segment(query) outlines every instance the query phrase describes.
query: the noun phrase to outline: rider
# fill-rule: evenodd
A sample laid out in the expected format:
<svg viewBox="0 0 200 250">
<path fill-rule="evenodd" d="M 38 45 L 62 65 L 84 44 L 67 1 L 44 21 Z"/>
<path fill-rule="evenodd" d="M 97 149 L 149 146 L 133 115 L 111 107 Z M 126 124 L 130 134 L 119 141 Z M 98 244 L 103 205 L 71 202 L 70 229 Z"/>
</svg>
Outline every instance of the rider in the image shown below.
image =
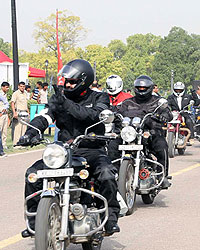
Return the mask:
<svg viewBox="0 0 200 250">
<path fill-rule="evenodd" d="M 89 62 L 81 59 L 78 59 L 71 61 L 63 67 L 62 74 L 65 80 L 63 95 L 58 89 L 50 99 L 46 113 L 37 117 L 32 120 L 31 124 L 39 129 L 43 133 L 48 126 L 50 124 L 56 120 L 56 125 L 60 130 L 58 136 L 58 140 L 65 142 L 73 141 L 76 137 L 84 133 L 85 129 L 91 125 L 99 121 L 99 115 L 102 110 L 109 108 L 109 99 L 107 93 L 92 91 L 89 87 L 92 83 L 94 79 L 94 72 Z M 89 141 L 82 141 L 75 153 L 85 158 L 90 166 L 91 174 L 98 182 L 100 194 L 104 196 L 108 201 L 109 213 L 109 217 L 105 227 L 106 234 L 110 235 L 121 230 L 117 224 L 119 211 L 119 204 L 116 197 L 117 191 L 117 183 L 115 179 L 116 169 L 112 164 L 104 148 L 104 142 L 100 141 L 91 142 Z M 34 183 L 30 183 L 26 177 L 31 173 L 44 168 L 44 164 L 42 160 L 39 160 L 32 165 L 26 172 L 25 197 L 41 189 L 42 189 L 42 182 L 40 179 Z M 37 131 L 29 126 L 24 136 L 20 138 L 19 143 L 21 145 L 30 145 L 32 140 L 37 136 Z M 27 207 L 30 212 L 36 211 L 39 200 L 35 198 L 28 201 Z M 89 130 L 91 132 L 102 135 L 104 134 L 104 126 L 102 123 Z M 32 229 L 34 229 L 36 219 L 29 217 L 29 222 Z M 22 237 L 28 237 L 32 235 L 26 228 L 22 233 Z"/>
<path fill-rule="evenodd" d="M 134 87 L 135 97 L 125 100 L 122 104 L 119 111 L 124 117 L 128 117 L 132 118 L 137 116 L 142 119 L 146 114 L 154 111 L 158 105 L 158 100 L 159 102 L 160 97 L 151 94 L 154 88 L 154 84 L 152 80 L 149 76 L 145 75 L 141 75 L 136 79 L 134 83 Z M 167 143 L 165 139 L 164 133 L 162 128 L 163 124 L 169 121 L 173 118 L 169 108 L 163 108 L 161 107 L 154 116 L 149 119 L 146 123 L 145 126 L 151 130 L 152 138 L 151 143 L 149 143 L 150 148 L 157 158 L 158 162 L 160 162 L 165 168 L 165 176 L 164 180 L 162 184 L 162 188 L 167 188 L 171 185 L 167 178 L 169 169 L 168 154 L 168 147 Z"/>
<path fill-rule="evenodd" d="M 185 88 L 185 84 L 181 82 L 176 82 L 173 87 L 173 94 L 169 95 L 167 99 L 168 101 L 169 107 L 170 107 L 172 111 L 178 111 L 180 112 L 185 107 L 190 104 L 191 99 L 192 101 L 192 96 L 186 93 Z M 190 139 L 190 143 L 191 145 L 194 141 L 194 132 L 193 123 L 188 113 L 186 112 L 185 111 L 182 115 L 185 119 L 186 126 L 188 127 L 191 133 Z M 185 109 L 188 110 L 188 107 Z"/>
<path fill-rule="evenodd" d="M 130 94 L 122 91 L 123 87 L 123 82 L 121 78 L 117 75 L 111 75 L 107 78 L 106 83 L 106 90 L 108 94 L 110 99 L 110 104 L 112 112 L 113 111 L 117 111 L 118 107 L 119 108 L 123 101 L 129 98 L 134 97 Z M 117 138 L 117 139 L 110 141 L 108 145 L 108 153 L 112 161 L 113 160 L 120 158 L 121 154 L 121 151 L 118 150 L 118 145 L 121 144 L 121 138 Z M 115 123 L 115 130 L 114 132 L 118 133 L 120 128 L 121 128 L 121 120 L 119 116 L 115 116 L 114 125 Z M 119 168 L 119 164 L 117 163 L 114 165 L 118 168 Z"/>
<path fill-rule="evenodd" d="M 123 82 L 121 78 L 117 75 L 111 75 L 107 78 L 106 83 L 106 90 L 109 96 L 110 100 L 110 105 L 113 106 L 117 106 L 119 107 L 124 100 L 129 98 L 134 97 L 130 94 L 122 91 L 123 87 Z M 115 107 L 113 107 L 114 109 L 115 111 Z"/>
</svg>

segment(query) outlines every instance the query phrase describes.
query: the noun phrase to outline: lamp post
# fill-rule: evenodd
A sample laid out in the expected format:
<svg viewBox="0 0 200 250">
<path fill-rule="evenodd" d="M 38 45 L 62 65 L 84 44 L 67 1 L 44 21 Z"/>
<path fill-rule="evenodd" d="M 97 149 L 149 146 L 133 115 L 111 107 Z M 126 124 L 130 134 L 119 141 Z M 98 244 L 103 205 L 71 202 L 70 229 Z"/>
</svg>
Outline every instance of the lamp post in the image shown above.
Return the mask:
<svg viewBox="0 0 200 250">
<path fill-rule="evenodd" d="M 174 72 L 175 71 L 171 70 L 171 93 L 173 93 L 173 88 L 174 76 Z"/>
<path fill-rule="evenodd" d="M 46 76 L 46 83 L 48 80 L 48 66 L 49 62 L 46 58 L 45 62 L 45 66 Z"/>
</svg>

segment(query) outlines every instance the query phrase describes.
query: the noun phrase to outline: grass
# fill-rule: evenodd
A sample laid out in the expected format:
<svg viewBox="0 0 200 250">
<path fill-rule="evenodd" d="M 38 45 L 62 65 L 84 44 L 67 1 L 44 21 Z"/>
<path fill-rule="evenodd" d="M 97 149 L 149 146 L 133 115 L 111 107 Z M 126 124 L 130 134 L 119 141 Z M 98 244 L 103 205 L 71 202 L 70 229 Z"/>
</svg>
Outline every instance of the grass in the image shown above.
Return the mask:
<svg viewBox="0 0 200 250">
<path fill-rule="evenodd" d="M 5 153 L 8 154 L 23 152 L 26 152 L 32 150 L 36 150 L 41 149 L 45 147 L 45 145 L 41 145 L 43 144 L 36 146 L 32 147 L 28 146 L 21 149 L 16 149 L 18 148 L 13 147 L 13 143 L 11 137 L 11 129 L 9 126 L 8 130 L 7 139 L 7 149 L 4 150 Z M 51 128 L 51 136 L 48 135 L 48 129 L 45 131 L 44 136 L 44 137 L 49 139 L 49 140 L 53 142 L 54 140 L 54 128 Z"/>
</svg>

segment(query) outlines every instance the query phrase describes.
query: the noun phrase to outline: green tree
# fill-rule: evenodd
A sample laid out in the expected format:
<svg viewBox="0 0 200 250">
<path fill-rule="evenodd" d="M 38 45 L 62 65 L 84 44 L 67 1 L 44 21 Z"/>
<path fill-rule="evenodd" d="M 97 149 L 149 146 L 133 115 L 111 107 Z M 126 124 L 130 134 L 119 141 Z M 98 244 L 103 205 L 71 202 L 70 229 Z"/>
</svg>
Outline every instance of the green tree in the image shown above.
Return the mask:
<svg viewBox="0 0 200 250">
<path fill-rule="evenodd" d="M 127 39 L 127 46 L 125 55 L 121 59 L 127 69 L 127 74 L 125 78 L 125 82 L 128 87 L 131 87 L 135 78 L 142 74 L 146 74 L 151 76 L 153 71 L 152 66 L 155 54 L 158 49 L 161 38 L 161 37 L 150 34 L 142 35 L 144 34 L 137 34 L 135 35 L 129 36 Z"/>
<path fill-rule="evenodd" d="M 100 84 L 104 87 L 105 87 L 106 80 L 108 76 L 112 74 L 116 74 L 122 77 L 122 79 L 125 75 L 126 71 L 124 66 L 121 62 L 120 60 L 113 60 L 114 56 L 114 54 L 106 47 L 104 47 L 100 45 L 89 45 L 83 50 L 79 49 L 77 55 L 81 58 L 87 60 L 91 63 L 92 67 L 94 64 L 94 62 L 96 62 L 96 66 L 97 78 Z"/>
<path fill-rule="evenodd" d="M 119 60 L 125 55 L 126 51 L 126 45 L 120 40 L 112 40 L 108 45 L 109 50 L 114 54 L 114 58 L 115 60 Z"/>
<path fill-rule="evenodd" d="M 80 17 L 76 16 L 74 16 L 67 10 L 63 10 L 65 11 L 59 11 L 59 23 L 58 21 L 59 27 L 58 26 L 59 35 L 58 33 L 59 39 L 59 43 L 61 51 L 64 53 L 68 50 L 74 48 L 85 36 L 87 31 L 86 30 L 81 24 Z M 36 29 L 34 31 L 34 35 L 36 42 L 37 43 L 41 44 L 47 51 L 53 51 L 57 57 L 57 53 L 56 30 L 56 14 L 52 14 L 43 21 L 40 21 L 36 23 L 35 24 Z"/>
<path fill-rule="evenodd" d="M 170 89 L 171 74 L 171 70 L 175 71 L 174 72 L 174 82 L 181 81 L 187 84 L 194 80 L 199 73 L 199 69 L 200 61 L 199 63 L 200 49 L 200 35 L 190 35 L 183 29 L 179 27 L 173 27 L 170 31 L 168 35 L 161 40 L 159 48 L 155 56 L 155 59 L 153 63 L 153 78 L 155 79 L 156 83 L 160 85 L 163 89 Z"/>
<path fill-rule="evenodd" d="M 0 51 L 4 52 L 7 56 L 10 56 L 11 46 L 8 42 L 4 42 L 4 41 L 1 37 L 0 39 Z"/>
</svg>

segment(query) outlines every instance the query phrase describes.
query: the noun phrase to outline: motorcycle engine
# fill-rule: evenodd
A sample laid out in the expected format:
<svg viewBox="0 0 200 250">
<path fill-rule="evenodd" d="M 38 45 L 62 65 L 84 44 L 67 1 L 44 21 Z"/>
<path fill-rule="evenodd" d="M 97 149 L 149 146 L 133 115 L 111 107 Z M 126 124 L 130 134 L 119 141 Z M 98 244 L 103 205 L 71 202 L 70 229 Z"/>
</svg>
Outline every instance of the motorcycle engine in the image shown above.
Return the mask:
<svg viewBox="0 0 200 250">
<path fill-rule="evenodd" d="M 100 224 L 100 215 L 95 213 L 86 213 L 86 215 L 80 220 L 75 219 L 72 221 L 73 229 L 73 234 L 77 235 L 84 234 L 88 233 L 88 232 L 93 230 L 99 226 Z M 75 237 L 73 242 L 75 243 L 79 243 L 84 242 L 88 240 L 87 237 Z M 92 211 L 93 210 L 97 210 L 94 208 L 88 208 L 88 210 Z"/>
</svg>

